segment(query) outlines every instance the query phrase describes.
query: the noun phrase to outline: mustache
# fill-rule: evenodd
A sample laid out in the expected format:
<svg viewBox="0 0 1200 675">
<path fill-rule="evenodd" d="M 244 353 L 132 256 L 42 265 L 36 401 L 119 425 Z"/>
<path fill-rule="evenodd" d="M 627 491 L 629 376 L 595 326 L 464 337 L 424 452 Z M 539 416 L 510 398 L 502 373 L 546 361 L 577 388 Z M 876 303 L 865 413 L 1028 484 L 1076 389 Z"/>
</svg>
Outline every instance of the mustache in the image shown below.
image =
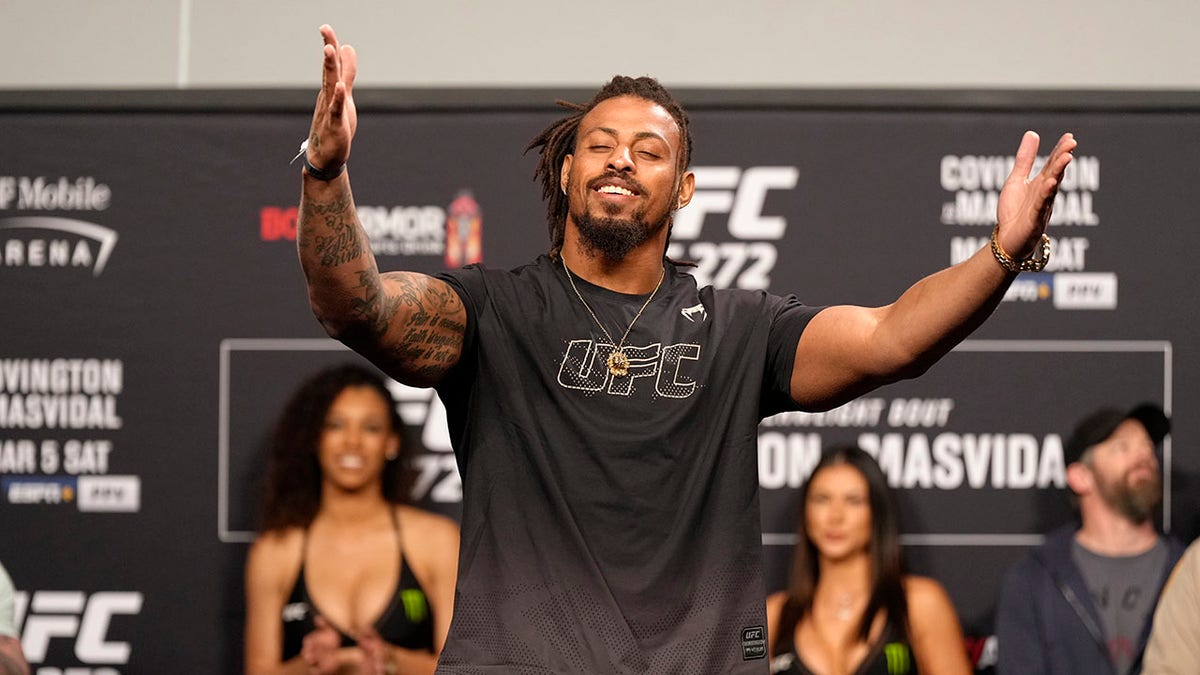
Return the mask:
<svg viewBox="0 0 1200 675">
<path fill-rule="evenodd" d="M 1149 462 L 1140 462 L 1130 467 L 1125 471 L 1125 475 L 1127 476 L 1141 469 L 1144 469 L 1152 473 L 1158 473 L 1158 468 L 1157 464 Z"/>
<path fill-rule="evenodd" d="M 622 174 L 618 172 L 610 170 L 588 182 L 587 187 L 593 191 L 603 184 L 610 184 L 619 186 L 641 195 L 646 195 L 646 189 L 636 179 Z"/>
</svg>

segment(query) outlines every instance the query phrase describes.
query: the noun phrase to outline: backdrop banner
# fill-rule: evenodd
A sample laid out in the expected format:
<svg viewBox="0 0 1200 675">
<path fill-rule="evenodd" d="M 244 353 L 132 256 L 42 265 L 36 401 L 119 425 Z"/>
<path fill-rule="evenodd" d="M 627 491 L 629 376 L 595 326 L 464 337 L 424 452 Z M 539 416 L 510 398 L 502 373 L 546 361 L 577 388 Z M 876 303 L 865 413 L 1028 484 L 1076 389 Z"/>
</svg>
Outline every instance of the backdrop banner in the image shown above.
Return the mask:
<svg viewBox="0 0 1200 675">
<path fill-rule="evenodd" d="M 310 110 L 265 111 L 213 110 L 0 111 L 0 317 L 0 558 L 17 584 L 16 612 L 26 656 L 40 675 L 242 671 L 243 560 L 255 532 L 265 436 L 291 389 L 323 365 L 362 359 L 325 336 L 310 310 L 294 246 L 300 165 L 288 163 L 308 129 Z M 984 327 L 923 375 L 823 413 L 786 413 L 763 421 L 757 444 L 768 593 L 786 586 L 800 489 L 824 446 L 856 442 L 876 456 L 898 494 L 909 568 L 945 583 L 964 624 L 972 656 L 981 672 L 994 665 L 994 598 L 1004 570 L 1071 516 L 1062 447 L 1075 421 L 1100 406 L 1154 401 L 1170 410 L 1200 410 L 1200 334 L 1191 268 L 1200 246 L 1195 203 L 1196 168 L 1179 149 L 1200 146 L 1200 110 L 836 109 L 694 105 L 696 197 L 676 218 L 669 255 L 694 261 L 701 283 L 793 293 L 808 304 L 887 304 L 919 278 L 971 255 L 989 240 L 997 197 L 1024 129 L 1041 131 L 1044 157 L 1061 131 L 1074 131 L 1081 143 L 1062 186 L 1049 231 L 1054 253 L 1044 272 L 1022 274 Z M 356 200 L 381 268 L 436 272 L 477 261 L 503 268 L 522 264 L 547 248 L 544 210 L 525 144 L 558 114 L 550 105 L 538 108 L 362 110 L 350 168 Z M 393 385 L 418 449 L 414 498 L 426 507 L 457 517 L 461 490 L 441 404 L 431 390 Z M 1186 542 L 1200 534 L 1199 423 L 1185 413 L 1163 445 L 1163 527 Z"/>
</svg>

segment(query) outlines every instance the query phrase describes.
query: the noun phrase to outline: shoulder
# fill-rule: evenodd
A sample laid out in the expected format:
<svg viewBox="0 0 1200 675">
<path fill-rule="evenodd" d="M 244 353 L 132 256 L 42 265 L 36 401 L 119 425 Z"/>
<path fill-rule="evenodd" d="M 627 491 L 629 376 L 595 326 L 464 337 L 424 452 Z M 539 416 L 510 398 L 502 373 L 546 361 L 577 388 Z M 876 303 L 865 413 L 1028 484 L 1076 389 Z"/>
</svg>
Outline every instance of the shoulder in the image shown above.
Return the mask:
<svg viewBox="0 0 1200 675">
<path fill-rule="evenodd" d="M 715 308 L 721 314 L 737 320 L 744 320 L 749 317 L 757 317 L 764 321 L 776 322 L 785 319 L 798 319 L 806 323 L 825 308 L 824 306 L 806 305 L 794 295 L 779 295 L 760 289 L 718 288 L 707 286 L 699 290 L 698 296 L 705 305 Z"/>
<path fill-rule="evenodd" d="M 531 296 L 542 297 L 548 295 L 548 288 L 555 283 L 558 275 L 555 262 L 545 254 L 528 263 L 511 269 L 485 267 L 481 262 L 454 270 L 439 272 L 434 277 L 450 285 L 469 306 L 473 302 L 482 305 L 498 301 L 502 303 L 515 298 L 527 299 Z"/>
<path fill-rule="evenodd" d="M 926 629 L 944 625 L 947 620 L 957 621 L 957 615 L 950 597 L 942 585 L 937 581 L 928 577 L 910 575 L 903 578 L 903 585 L 908 614 L 908 621 L 915 634 L 919 635 Z"/>
<path fill-rule="evenodd" d="M 739 306 L 761 307 L 783 300 L 782 296 L 773 295 L 764 289 L 719 288 L 711 286 L 706 286 L 697 290 L 698 295 L 703 299 L 708 299 L 731 306 Z"/>
<path fill-rule="evenodd" d="M 299 575 L 303 553 L 304 531 L 300 528 L 290 528 L 283 530 L 261 533 L 251 546 L 248 553 L 245 568 L 245 584 L 248 597 L 254 598 L 277 597 L 286 597 Z"/>
<path fill-rule="evenodd" d="M 459 528 L 456 522 L 451 518 L 409 505 L 398 505 L 395 510 L 402 531 L 406 533 L 406 538 L 413 542 L 421 542 L 421 548 L 434 549 L 444 547 L 450 544 L 457 546 L 459 535 Z"/>
<path fill-rule="evenodd" d="M 1030 551 L 1022 556 L 1005 570 L 1001 576 L 999 589 L 1001 596 L 1010 594 L 1014 588 L 1024 587 L 1033 583 L 1035 578 L 1044 577 L 1046 571 L 1043 565 L 1038 562 L 1034 551 Z"/>
<path fill-rule="evenodd" d="M 438 278 L 449 279 L 479 279 L 494 280 L 551 276 L 556 273 L 556 262 L 548 256 L 543 254 L 528 262 L 512 268 L 490 267 L 483 263 L 475 263 L 458 268 L 439 272 L 433 275 Z"/>
<path fill-rule="evenodd" d="M 298 570 L 301 558 L 305 532 L 300 528 L 294 527 L 285 529 L 261 533 L 250 547 L 247 557 L 247 574 L 254 572 L 272 575 L 282 575 L 293 568 Z"/>
<path fill-rule="evenodd" d="M 1161 538 L 1164 543 L 1168 556 L 1169 561 L 1174 564 L 1181 560 L 1186 554 L 1190 553 L 1193 559 L 1197 557 L 1195 542 L 1188 546 L 1172 535 L 1162 535 Z"/>
<path fill-rule="evenodd" d="M 960 634 L 957 613 L 949 596 L 942 585 L 934 579 L 914 575 L 905 577 L 903 581 L 908 614 L 907 618 L 911 636 L 916 641 L 926 641 L 932 639 L 939 639 Z"/>
<path fill-rule="evenodd" d="M 1073 525 L 1067 525 L 1049 532 L 1041 545 L 1034 548 L 1021 560 L 1024 565 L 1045 570 L 1060 569 L 1074 565 L 1072 552 L 1075 545 L 1078 528 Z"/>
<path fill-rule="evenodd" d="M 1018 582 L 1031 583 L 1037 579 L 1054 578 L 1062 575 L 1074 565 L 1071 555 L 1071 549 L 1076 530 L 1075 526 L 1064 526 L 1047 534 L 1042 544 L 1030 550 L 1009 567 L 1003 577 L 1003 584 L 1007 585 Z"/>
<path fill-rule="evenodd" d="M 942 585 L 934 579 L 928 577 L 913 575 L 908 575 L 903 578 L 903 585 L 910 615 L 918 614 L 924 611 L 938 611 L 952 606 L 949 596 Z"/>
</svg>

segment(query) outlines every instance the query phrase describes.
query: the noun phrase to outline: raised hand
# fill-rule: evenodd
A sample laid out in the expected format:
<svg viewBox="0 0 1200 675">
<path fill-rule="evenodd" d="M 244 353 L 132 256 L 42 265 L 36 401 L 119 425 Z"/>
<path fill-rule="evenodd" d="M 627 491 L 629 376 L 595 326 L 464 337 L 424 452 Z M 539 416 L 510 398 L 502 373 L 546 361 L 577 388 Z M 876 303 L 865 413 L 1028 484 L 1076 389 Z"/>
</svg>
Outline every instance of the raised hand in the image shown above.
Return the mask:
<svg viewBox="0 0 1200 675">
<path fill-rule="evenodd" d="M 324 171 L 333 171 L 347 162 L 357 124 L 356 108 L 353 100 L 352 89 L 357 70 L 356 52 L 350 45 L 340 45 L 332 28 L 326 24 L 319 29 L 324 42 L 322 84 L 318 97 L 306 149 L 308 162 L 313 166 Z"/>
<path fill-rule="evenodd" d="M 1044 232 L 1049 221 L 1054 200 L 1066 168 L 1072 158 L 1072 152 L 1077 145 L 1072 133 L 1066 133 L 1061 136 L 1041 170 L 1034 176 L 1030 176 L 1040 143 L 1038 135 L 1032 131 L 1026 131 L 1019 146 L 1012 171 L 1006 180 L 998 201 L 997 215 L 999 228 L 998 240 L 1002 248 L 1014 258 L 1025 258 L 1032 252 Z"/>
</svg>

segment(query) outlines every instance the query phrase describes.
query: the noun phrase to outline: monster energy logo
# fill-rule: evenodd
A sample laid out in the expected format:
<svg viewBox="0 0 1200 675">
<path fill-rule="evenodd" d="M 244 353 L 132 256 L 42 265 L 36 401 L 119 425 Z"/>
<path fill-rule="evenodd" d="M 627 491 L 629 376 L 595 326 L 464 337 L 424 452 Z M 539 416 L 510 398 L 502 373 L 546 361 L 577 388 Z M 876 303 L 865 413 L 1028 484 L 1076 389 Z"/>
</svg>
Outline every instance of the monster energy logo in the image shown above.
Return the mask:
<svg viewBox="0 0 1200 675">
<path fill-rule="evenodd" d="M 912 665 L 910 652 L 908 648 L 904 643 L 896 642 L 885 644 L 884 650 L 887 666 L 887 672 L 891 675 L 908 675 L 911 671 Z"/>
<path fill-rule="evenodd" d="M 419 623 L 425 620 L 429 614 L 429 610 L 426 598 L 423 592 L 418 589 L 406 589 L 401 591 L 401 598 L 406 616 L 411 623 Z"/>
</svg>

